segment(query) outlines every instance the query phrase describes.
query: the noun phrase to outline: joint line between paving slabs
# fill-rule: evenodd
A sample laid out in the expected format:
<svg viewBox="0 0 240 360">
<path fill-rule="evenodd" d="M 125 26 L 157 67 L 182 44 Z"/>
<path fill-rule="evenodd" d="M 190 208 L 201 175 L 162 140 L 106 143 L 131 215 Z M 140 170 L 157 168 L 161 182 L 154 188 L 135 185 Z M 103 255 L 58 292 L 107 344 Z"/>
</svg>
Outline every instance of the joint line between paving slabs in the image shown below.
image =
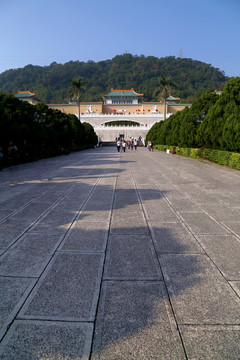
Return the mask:
<svg viewBox="0 0 240 360">
<path fill-rule="evenodd" d="M 100 298 L 102 293 L 103 285 L 105 281 L 103 278 L 105 265 L 106 261 L 106 257 L 109 240 L 110 232 L 110 228 L 112 216 L 114 200 L 115 200 L 116 187 L 118 175 L 118 174 L 117 170 L 116 173 L 117 173 L 113 188 L 113 192 L 111 201 L 111 205 L 109 221 L 107 239 L 105 249 L 106 250 L 102 253 L 103 255 L 103 259 L 102 272 L 100 281 L 99 288 L 98 298 L 96 302 L 96 309 L 95 318 L 93 322 L 93 332 L 90 350 L 90 355 L 89 359 L 91 359 L 93 350 L 93 346 L 94 336 L 96 328 L 96 324 L 97 316 L 99 309 Z"/>
<path fill-rule="evenodd" d="M 176 327 L 182 346 L 185 357 L 188 359 L 187 354 L 183 340 L 179 326 L 176 317 L 171 300 L 168 288 L 166 279 L 164 275 L 160 261 L 157 255 L 156 247 L 155 246 L 152 235 L 153 234 L 151 226 L 148 221 L 145 211 L 144 206 L 142 202 L 141 196 L 138 190 L 134 177 L 132 173 L 133 180 L 135 185 L 135 187 L 140 204 L 141 207 L 144 215 L 145 220 L 148 226 L 150 231 L 150 235 L 153 249 L 154 249 L 155 255 L 157 259 L 158 263 L 162 276 L 163 282 L 165 286 L 166 291 L 168 298 L 170 308 L 173 315 Z M 151 179 L 154 183 L 156 185 L 153 179 L 151 177 Z"/>
</svg>

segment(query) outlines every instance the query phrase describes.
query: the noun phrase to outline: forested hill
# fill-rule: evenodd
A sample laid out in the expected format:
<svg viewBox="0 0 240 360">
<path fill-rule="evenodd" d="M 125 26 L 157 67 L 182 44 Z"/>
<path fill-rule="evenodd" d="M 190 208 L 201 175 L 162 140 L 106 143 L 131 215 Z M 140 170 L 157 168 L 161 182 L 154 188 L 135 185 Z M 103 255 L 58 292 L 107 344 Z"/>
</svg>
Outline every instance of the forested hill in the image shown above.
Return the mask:
<svg viewBox="0 0 240 360">
<path fill-rule="evenodd" d="M 158 80 L 160 74 L 166 77 L 170 77 L 171 81 L 177 85 L 177 88 L 172 91 L 172 95 L 180 97 L 182 101 L 187 101 L 192 102 L 207 90 L 213 91 L 216 89 L 221 90 L 229 79 L 224 74 L 224 72 L 205 63 L 187 58 L 176 58 L 172 56 L 161 58 L 150 56 L 142 56 L 128 54 L 118 55 L 113 58 L 114 59 L 97 62 L 90 61 L 86 62 L 74 61 L 70 61 L 64 64 L 53 63 L 45 67 L 28 65 L 23 68 L 8 70 L 0 74 L 0 92 L 5 93 L 14 93 L 20 90 L 29 90 L 36 93 L 37 96 L 48 103 L 54 103 L 63 102 L 68 96 L 69 82 L 74 79 L 81 77 L 88 83 L 82 94 L 82 101 L 102 101 L 102 94 L 108 92 L 111 88 L 120 89 L 131 89 L 144 94 L 143 101 L 151 101 L 155 100 L 153 94 L 155 90 L 159 85 Z"/>
</svg>

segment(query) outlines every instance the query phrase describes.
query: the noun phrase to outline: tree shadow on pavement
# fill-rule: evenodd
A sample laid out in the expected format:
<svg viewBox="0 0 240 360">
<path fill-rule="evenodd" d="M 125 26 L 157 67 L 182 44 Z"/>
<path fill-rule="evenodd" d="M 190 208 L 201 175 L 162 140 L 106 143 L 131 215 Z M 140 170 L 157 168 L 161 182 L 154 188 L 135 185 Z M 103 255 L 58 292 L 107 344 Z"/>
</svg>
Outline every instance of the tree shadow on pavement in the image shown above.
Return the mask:
<svg viewBox="0 0 240 360">
<path fill-rule="evenodd" d="M 177 322 L 195 324 L 224 319 L 225 314 L 226 298 L 221 298 L 210 292 L 212 284 L 218 276 L 195 238 L 163 198 L 164 193 L 155 188 L 114 188 L 116 176 L 124 173 L 124 169 L 113 168 L 101 169 L 87 168 L 79 175 L 79 169 L 72 164 L 69 168 L 65 168 L 55 174 L 57 181 L 52 178 L 46 193 L 39 197 L 40 184 L 35 184 L 31 199 L 15 197 L 15 209 L 0 225 L 1 239 L 0 278 L 15 280 L 16 301 L 9 306 L 8 298 L 12 282 L 4 286 L 5 306 L 2 317 L 3 328 L 10 329 L 4 348 L 4 354 L 11 352 L 12 357 L 37 359 L 41 356 L 60 358 L 68 355 L 60 344 L 65 343 L 64 332 L 55 330 L 59 325 L 62 330 L 67 322 L 71 330 L 67 338 L 71 345 L 65 347 L 76 356 L 82 357 L 85 350 L 91 352 L 91 359 L 166 359 L 171 358 L 186 359 Z M 55 328 L 54 343 L 49 339 L 37 345 L 42 330 L 48 321 Z M 32 289 L 19 290 L 18 279 L 37 279 Z M 73 329 L 76 323 L 86 328 L 77 333 Z M 21 337 L 15 324 L 25 329 Z M 0 210 L 8 210 L 3 201 L 0 205 Z M 15 319 L 17 317 L 27 321 L 22 325 Z M 208 290 L 209 303 L 205 298 L 205 290 Z M 79 178 L 80 182 L 70 181 L 71 176 L 75 179 Z M 101 176 L 96 184 L 94 176 Z M 234 310 L 228 302 L 232 315 Z M 14 198 L 9 210 L 14 206 Z M 93 160 L 92 167 L 97 165 Z M 14 342 L 14 349 L 10 348 Z"/>
</svg>

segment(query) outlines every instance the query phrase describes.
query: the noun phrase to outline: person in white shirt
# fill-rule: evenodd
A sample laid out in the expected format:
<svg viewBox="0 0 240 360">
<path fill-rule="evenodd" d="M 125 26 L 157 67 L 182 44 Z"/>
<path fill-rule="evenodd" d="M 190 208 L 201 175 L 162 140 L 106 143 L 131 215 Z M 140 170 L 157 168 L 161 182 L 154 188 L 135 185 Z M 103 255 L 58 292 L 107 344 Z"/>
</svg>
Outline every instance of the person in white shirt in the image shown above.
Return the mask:
<svg viewBox="0 0 240 360">
<path fill-rule="evenodd" d="M 137 140 L 135 138 L 134 143 L 134 147 L 136 151 L 137 149 Z"/>
<path fill-rule="evenodd" d="M 119 140 L 118 139 L 117 144 L 116 142 L 118 152 L 120 152 L 121 145 L 121 141 Z"/>
</svg>

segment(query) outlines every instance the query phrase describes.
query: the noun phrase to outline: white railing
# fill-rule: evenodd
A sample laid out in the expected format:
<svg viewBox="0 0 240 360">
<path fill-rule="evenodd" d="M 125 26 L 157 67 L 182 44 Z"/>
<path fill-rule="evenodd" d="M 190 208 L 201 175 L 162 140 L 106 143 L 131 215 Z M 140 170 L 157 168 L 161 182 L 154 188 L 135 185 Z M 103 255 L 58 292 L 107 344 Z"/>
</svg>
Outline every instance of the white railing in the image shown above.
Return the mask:
<svg viewBox="0 0 240 360">
<path fill-rule="evenodd" d="M 93 126 L 95 130 L 115 130 L 113 129 L 121 130 L 125 130 L 130 129 L 128 130 L 135 129 L 144 130 L 148 130 L 155 124 L 150 124 L 146 126 L 140 126 L 128 125 L 124 126 L 120 125 L 112 126 L 104 126 L 104 124 L 100 125 L 94 125 L 93 123 L 92 127 Z"/>
<path fill-rule="evenodd" d="M 82 112 L 81 117 L 96 117 L 105 118 L 112 117 L 116 118 L 121 117 L 135 117 L 137 118 L 141 116 L 148 117 L 159 118 L 163 118 L 163 113 L 141 113 L 137 114 L 129 113 L 131 114 L 124 113 L 120 114 L 108 113 L 110 114 L 94 113 L 83 113 Z M 173 114 L 171 113 L 167 113 L 166 116 L 167 119 L 169 117 Z M 78 116 L 78 114 L 74 114 L 77 116 Z"/>
</svg>

